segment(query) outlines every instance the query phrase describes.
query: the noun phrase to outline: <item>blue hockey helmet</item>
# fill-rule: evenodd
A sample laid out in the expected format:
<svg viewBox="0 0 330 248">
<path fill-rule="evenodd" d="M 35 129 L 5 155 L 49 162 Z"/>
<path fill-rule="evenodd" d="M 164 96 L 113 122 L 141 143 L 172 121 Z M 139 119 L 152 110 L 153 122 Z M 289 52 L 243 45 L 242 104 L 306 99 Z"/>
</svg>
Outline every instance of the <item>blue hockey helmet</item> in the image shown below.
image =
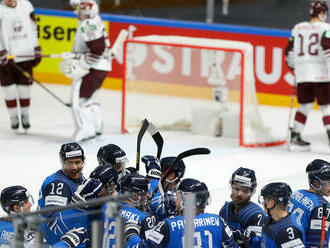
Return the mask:
<svg viewBox="0 0 330 248">
<path fill-rule="evenodd" d="M 324 160 L 320 159 L 315 159 L 311 163 L 310 162 L 306 168 L 306 172 L 308 175 L 308 179 L 310 187 L 314 188 L 316 190 L 320 190 L 320 188 L 324 182 L 329 181 L 330 181 L 330 163 Z M 314 185 L 317 181 L 319 185 Z"/>
<path fill-rule="evenodd" d="M 291 187 L 287 184 L 283 182 L 273 182 L 275 183 L 270 183 L 265 186 L 261 189 L 261 192 L 259 198 L 259 203 L 262 204 L 267 201 L 271 199 L 275 200 L 275 205 L 277 204 L 286 206 L 288 203 L 291 197 L 292 192 Z"/>
<path fill-rule="evenodd" d="M 120 147 L 114 144 L 109 144 L 99 148 L 97 155 L 97 160 L 98 158 L 99 165 L 110 165 L 115 168 L 118 173 L 124 169 L 125 171 L 125 166 L 128 161 L 126 154 Z"/>
<path fill-rule="evenodd" d="M 247 168 L 239 167 L 232 175 L 232 176 L 230 180 L 230 185 L 233 185 L 231 184 L 236 183 L 243 187 L 245 187 L 250 188 L 252 193 L 254 193 L 256 189 L 257 185 L 256 177 L 255 174 L 254 170 L 252 170 Z"/>
<path fill-rule="evenodd" d="M 175 175 L 175 180 L 181 180 L 181 179 L 184 175 L 186 167 L 184 162 L 182 161 L 184 160 L 179 160 L 174 166 L 173 171 Z M 170 168 L 170 167 L 176 158 L 177 157 L 171 156 L 167 157 L 165 157 L 160 160 L 161 170 L 162 174 L 165 174 Z"/>
<path fill-rule="evenodd" d="M 60 149 L 59 155 L 60 161 L 63 165 L 67 159 L 79 158 L 83 161 L 85 160 L 84 151 L 81 146 L 77 143 L 73 142 L 74 143 L 67 143 L 62 145 Z"/>
<path fill-rule="evenodd" d="M 188 179 L 183 179 L 178 186 L 177 191 L 184 194 L 187 193 L 195 193 L 196 201 L 196 207 L 200 209 L 205 209 L 205 208 L 208 203 L 208 202 L 210 195 L 209 191 L 205 183 L 201 182 L 198 180 L 190 178 L 186 178 Z"/>
<path fill-rule="evenodd" d="M 30 195 L 25 187 L 19 186 L 11 186 L 2 190 L 0 198 L 2 209 L 9 215 L 12 211 L 13 206 L 17 204 L 20 207 L 24 206 L 23 205 L 24 201 L 29 200 L 33 205 L 33 199 L 31 195 Z"/>
</svg>

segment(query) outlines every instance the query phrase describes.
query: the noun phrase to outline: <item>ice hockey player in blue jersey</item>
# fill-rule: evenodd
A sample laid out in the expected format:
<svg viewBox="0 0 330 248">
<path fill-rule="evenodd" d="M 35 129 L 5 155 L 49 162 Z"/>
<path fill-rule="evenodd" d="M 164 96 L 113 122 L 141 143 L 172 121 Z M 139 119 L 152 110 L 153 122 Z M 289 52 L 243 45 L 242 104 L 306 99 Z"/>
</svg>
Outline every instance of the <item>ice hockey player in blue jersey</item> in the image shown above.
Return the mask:
<svg viewBox="0 0 330 248">
<path fill-rule="evenodd" d="M 174 196 L 174 192 L 177 186 L 181 179 L 184 175 L 185 171 L 185 166 L 184 162 L 180 159 L 174 166 L 171 173 L 167 176 L 164 185 L 160 185 L 156 193 L 150 202 L 150 211 L 158 216 L 159 219 L 162 220 L 170 216 L 176 215 L 175 210 Z M 170 168 L 176 157 L 165 157 L 158 161 L 158 159 L 152 156 L 148 155 L 142 157 L 142 161 L 145 165 L 147 176 L 146 176 L 150 183 L 150 188 L 149 193 L 151 194 L 156 188 L 160 182 L 160 179 L 165 176 L 165 175 Z"/>
<path fill-rule="evenodd" d="M 41 187 L 39 194 L 38 207 L 40 209 L 51 206 L 64 206 L 71 203 L 72 197 L 78 186 L 82 183 L 84 178 L 82 174 L 82 171 L 85 159 L 84 152 L 78 143 L 68 143 L 62 145 L 59 154 L 62 169 L 59 170 L 45 179 Z M 56 242 L 60 226 L 57 220 L 61 220 L 63 217 L 61 212 L 45 216 L 47 221 L 46 225 L 43 226 L 45 233 L 45 238 L 49 244 L 53 244 Z M 56 237 L 54 241 L 52 237 Z"/>
<path fill-rule="evenodd" d="M 185 207 L 183 203 L 183 196 L 186 194 L 195 193 L 196 199 L 195 214 L 194 223 L 195 231 L 193 235 L 194 239 L 194 247 L 201 247 L 205 248 L 218 247 L 237 247 L 237 244 L 234 242 L 233 235 L 230 229 L 218 215 L 204 213 L 204 210 L 208 202 L 210 194 L 207 187 L 204 183 L 194 179 L 188 178 L 181 181 L 176 192 L 176 210 L 182 216 L 167 219 L 158 223 L 154 229 L 146 234 L 146 239 L 144 240 L 138 236 L 138 228 L 132 223 L 128 223 L 125 229 L 125 234 L 128 247 L 137 247 L 141 248 L 148 247 L 157 247 L 182 248 L 183 246 L 182 242 L 184 233 L 184 218 L 182 215 Z"/>
<path fill-rule="evenodd" d="M 2 190 L 0 198 L 2 209 L 8 214 L 15 214 L 21 212 L 30 212 L 30 209 L 33 204 L 33 197 L 29 193 L 25 187 L 19 186 L 11 186 Z M 14 229 L 12 222 L 0 221 L 0 247 L 10 247 L 10 243 L 11 245 L 15 234 Z M 31 247 L 33 246 L 35 236 L 33 232 L 27 231 L 24 235 L 26 246 Z"/>
<path fill-rule="evenodd" d="M 330 210 L 329 204 L 324 197 L 330 196 L 330 163 L 324 160 L 318 159 L 314 159 L 306 168 L 306 173 L 308 174 L 309 190 L 299 190 L 293 193 L 288 206 L 288 211 L 295 216 L 298 223 L 301 224 L 305 232 L 306 236 L 307 247 L 319 247 L 321 239 L 321 222 L 323 214 L 322 206 L 325 202 L 327 205 L 327 215 L 326 226 L 329 226 L 330 222 L 329 214 Z M 328 228 L 326 228 L 326 238 L 324 242 L 325 247 L 328 247 L 328 241 L 329 235 Z"/>
<path fill-rule="evenodd" d="M 247 168 L 239 167 L 232 175 L 230 180 L 231 192 L 230 196 L 232 200 L 231 202 L 226 202 L 221 209 L 219 214 L 226 222 L 233 232 L 235 240 L 239 245 L 241 247 L 247 247 L 256 248 L 261 247 L 262 236 L 262 225 L 264 224 L 266 216 L 262 208 L 257 204 L 252 202 L 251 198 L 255 192 L 257 184 L 255 173 L 253 170 Z"/>
<path fill-rule="evenodd" d="M 146 177 L 133 172 L 125 175 L 121 180 L 120 186 L 122 194 L 123 193 L 129 194 L 129 198 L 123 202 L 119 212 L 121 217 L 127 222 L 134 222 L 139 228 L 141 237 L 144 237 L 146 232 L 151 229 L 156 225 L 157 221 L 156 217 L 146 212 L 148 199 L 149 195 L 148 193 L 149 183 Z M 107 215 L 109 212 L 110 205 L 106 204 L 103 209 L 104 217 L 104 228 L 103 247 L 112 247 L 115 243 L 114 236 L 115 228 L 115 224 L 114 219 Z"/>
<path fill-rule="evenodd" d="M 291 196 L 292 192 L 290 186 L 285 183 L 281 182 L 276 182 L 265 185 L 262 189 L 259 198 L 259 203 L 262 204 L 268 216 L 267 221 L 263 229 L 263 247 L 268 248 L 302 248 L 306 247 L 306 243 L 304 231 L 302 227 L 296 222 L 296 218 L 287 212 L 287 205 Z"/>
</svg>

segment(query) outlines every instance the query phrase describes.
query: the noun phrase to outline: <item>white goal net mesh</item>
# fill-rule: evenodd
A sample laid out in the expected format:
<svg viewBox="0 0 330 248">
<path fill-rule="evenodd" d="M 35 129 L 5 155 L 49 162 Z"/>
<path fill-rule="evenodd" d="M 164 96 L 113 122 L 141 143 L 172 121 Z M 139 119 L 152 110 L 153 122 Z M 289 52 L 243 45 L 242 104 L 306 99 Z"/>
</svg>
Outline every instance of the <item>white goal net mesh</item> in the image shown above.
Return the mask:
<svg viewBox="0 0 330 248">
<path fill-rule="evenodd" d="M 123 90 L 122 123 L 122 131 L 128 130 L 135 127 L 140 126 L 141 121 L 145 118 L 152 122 L 159 129 L 190 130 L 194 132 L 201 129 L 212 135 L 234 137 L 239 138 L 241 146 L 259 146 L 279 144 L 279 140 L 272 135 L 269 128 L 264 124 L 259 112 L 255 86 L 253 63 L 253 46 L 249 43 L 216 39 L 196 38 L 177 36 L 166 36 L 153 35 L 137 37 L 126 41 L 124 47 L 124 67 Z"/>
</svg>

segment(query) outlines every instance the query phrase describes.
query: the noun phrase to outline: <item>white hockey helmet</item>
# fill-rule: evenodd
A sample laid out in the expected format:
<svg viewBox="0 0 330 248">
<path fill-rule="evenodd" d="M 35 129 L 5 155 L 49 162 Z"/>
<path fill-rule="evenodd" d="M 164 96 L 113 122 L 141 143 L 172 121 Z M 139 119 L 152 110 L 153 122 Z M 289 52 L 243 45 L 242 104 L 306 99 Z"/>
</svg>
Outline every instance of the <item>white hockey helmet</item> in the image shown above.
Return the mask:
<svg viewBox="0 0 330 248">
<path fill-rule="evenodd" d="M 80 20 L 89 19 L 95 17 L 99 12 L 99 8 L 97 4 L 94 0 L 81 0 L 77 8 L 77 13 Z"/>
</svg>

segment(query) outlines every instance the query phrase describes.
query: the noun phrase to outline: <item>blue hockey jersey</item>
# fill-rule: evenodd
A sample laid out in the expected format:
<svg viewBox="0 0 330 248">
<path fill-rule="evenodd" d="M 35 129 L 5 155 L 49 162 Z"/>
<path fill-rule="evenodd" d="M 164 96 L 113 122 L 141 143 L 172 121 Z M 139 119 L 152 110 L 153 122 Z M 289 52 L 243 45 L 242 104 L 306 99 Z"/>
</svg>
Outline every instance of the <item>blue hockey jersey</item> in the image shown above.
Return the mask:
<svg viewBox="0 0 330 248">
<path fill-rule="evenodd" d="M 300 225 L 296 221 L 295 217 L 289 214 L 289 215 L 275 222 L 273 221 L 266 224 L 263 230 L 263 247 L 268 248 L 302 248 L 306 247 L 306 243 L 304 231 Z"/>
<path fill-rule="evenodd" d="M 120 210 L 120 216 L 127 222 L 134 222 L 138 223 L 141 227 L 140 236 L 144 238 L 145 236 L 145 232 L 151 229 L 156 225 L 157 221 L 156 217 L 153 215 L 142 211 L 127 203 L 123 203 L 123 204 Z M 112 247 L 115 243 L 115 222 L 113 218 L 109 217 L 110 212 L 109 205 L 105 204 L 103 208 L 103 213 L 102 217 L 104 225 L 103 238 L 103 247 Z"/>
<path fill-rule="evenodd" d="M 50 206 L 65 206 L 71 202 L 72 195 L 76 190 L 78 186 L 82 183 L 84 179 L 82 175 L 78 180 L 72 180 L 68 178 L 62 170 L 58 170 L 58 171 L 51 175 L 47 177 L 44 181 L 42 185 L 39 193 L 38 208 L 41 209 Z M 48 243 L 52 245 L 59 241 L 59 237 L 74 227 L 87 227 L 88 225 L 84 218 L 77 218 L 73 216 L 80 215 L 82 214 L 77 210 L 68 210 L 66 211 L 60 212 L 52 214 L 45 216 L 46 220 L 46 224 L 41 227 L 45 233 L 45 237 Z M 78 224 L 74 223 L 77 222 Z"/>
<path fill-rule="evenodd" d="M 287 208 L 288 212 L 292 213 L 295 217 L 298 224 L 301 225 L 304 230 L 306 237 L 307 247 L 319 247 L 321 238 L 321 231 L 322 215 L 323 211 L 322 209 L 322 205 L 325 201 L 327 204 L 327 210 L 326 214 L 327 218 L 326 225 L 326 237 L 324 245 L 328 248 L 328 242 L 329 236 L 328 229 L 330 222 L 330 216 L 329 218 L 330 208 L 329 204 L 325 198 L 318 194 L 313 193 L 306 190 L 298 190 L 292 194 L 290 201 Z"/>
<path fill-rule="evenodd" d="M 6 222 L 0 221 L 0 248 L 10 247 L 9 246 L 9 245 L 14 236 L 14 227 L 12 223 L 10 222 Z"/>
<path fill-rule="evenodd" d="M 194 221 L 195 230 L 194 235 L 194 247 L 212 248 L 213 247 L 237 247 L 237 244 L 235 244 L 231 230 L 219 216 L 213 214 L 203 213 L 195 216 Z M 184 225 L 184 216 L 167 219 L 157 224 L 156 227 L 146 234 L 146 238 L 144 241 L 136 235 L 131 237 L 128 242 L 127 246 L 131 248 L 136 247 L 142 248 L 143 247 L 181 248 L 183 247 Z"/>
<path fill-rule="evenodd" d="M 250 244 L 250 248 L 256 248 L 261 247 L 262 235 L 262 227 L 265 222 L 266 215 L 263 209 L 258 205 L 252 202 L 248 203 L 245 207 L 241 209 L 235 215 L 234 210 L 235 206 L 233 202 L 226 202 L 219 212 L 219 214 L 225 221 L 232 230 L 238 230 L 247 237 L 251 237 Z"/>
</svg>

